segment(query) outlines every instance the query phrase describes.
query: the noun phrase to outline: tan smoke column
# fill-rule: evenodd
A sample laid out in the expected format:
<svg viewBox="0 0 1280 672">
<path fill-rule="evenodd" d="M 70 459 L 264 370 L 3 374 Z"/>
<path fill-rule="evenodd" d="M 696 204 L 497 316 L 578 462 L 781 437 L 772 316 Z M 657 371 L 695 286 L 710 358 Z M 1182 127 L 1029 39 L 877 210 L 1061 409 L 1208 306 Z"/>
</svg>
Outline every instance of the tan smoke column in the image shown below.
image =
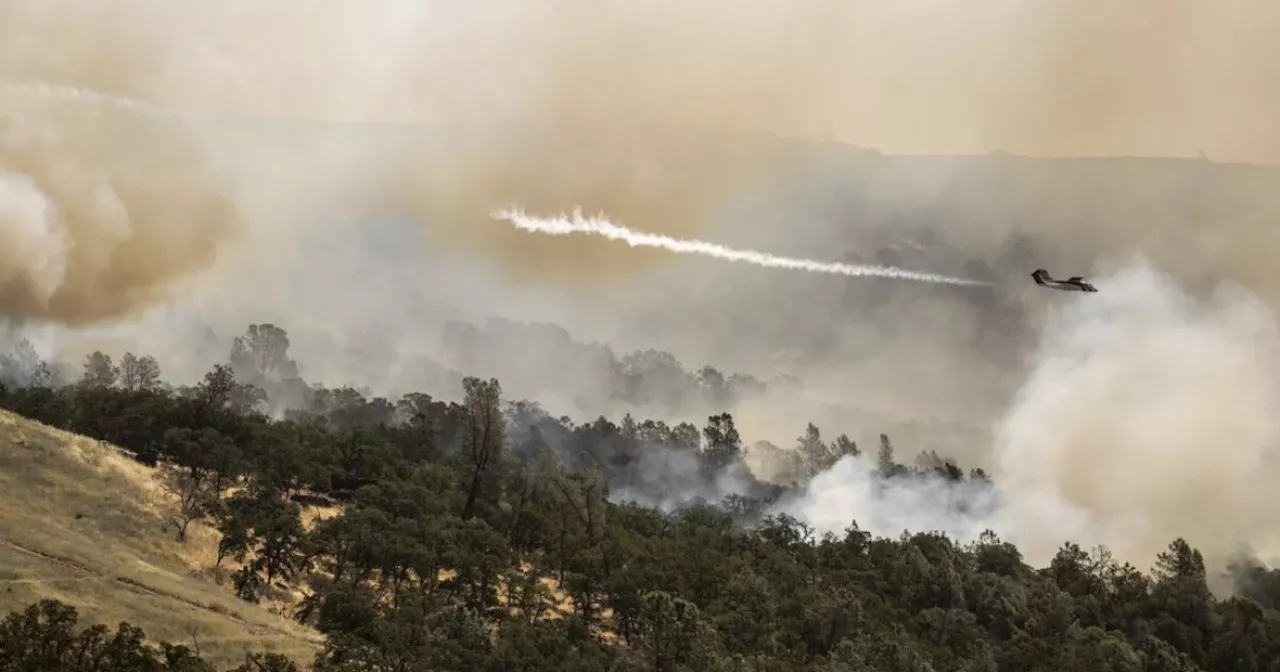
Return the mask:
<svg viewBox="0 0 1280 672">
<path fill-rule="evenodd" d="M 236 234 L 240 225 L 234 208 L 220 192 L 199 143 L 180 122 L 148 117 L 109 105 L 62 100 L 37 94 L 14 95 L 0 88 L 0 313 L 78 324 L 125 317 L 160 298 L 167 284 L 211 263 L 218 245 Z"/>
</svg>

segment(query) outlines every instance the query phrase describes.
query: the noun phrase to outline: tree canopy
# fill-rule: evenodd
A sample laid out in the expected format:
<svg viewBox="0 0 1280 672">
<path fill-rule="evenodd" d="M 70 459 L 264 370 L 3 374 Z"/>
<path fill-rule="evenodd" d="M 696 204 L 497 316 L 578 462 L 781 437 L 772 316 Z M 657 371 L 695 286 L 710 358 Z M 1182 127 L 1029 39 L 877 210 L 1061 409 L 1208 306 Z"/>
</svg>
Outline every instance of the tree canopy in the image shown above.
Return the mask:
<svg viewBox="0 0 1280 672">
<path fill-rule="evenodd" d="M 497 378 L 465 376 L 461 398 L 448 402 L 420 392 L 389 399 L 302 383 L 283 328 L 258 324 L 194 387 L 162 386 L 158 364 L 148 356 L 91 354 L 78 382 L 54 385 L 47 366 L 26 346 L 0 362 L 0 408 L 117 445 L 151 466 L 171 498 L 170 528 L 180 540 L 192 524 L 218 531 L 218 562 L 240 598 L 252 602 L 301 590 L 290 615 L 322 632 L 326 642 L 314 660 L 290 661 L 276 655 L 252 655 L 237 671 L 643 671 L 1017 671 L 1249 672 L 1280 669 L 1280 575 L 1260 566 L 1243 567 L 1239 594 L 1223 600 L 1209 592 L 1203 557 L 1184 540 L 1175 538 L 1148 572 L 1067 541 L 1046 568 L 1029 567 L 1016 547 L 991 532 L 964 543 L 941 534 L 909 531 L 895 538 L 876 538 L 851 519 L 842 534 L 818 534 L 801 520 L 771 512 L 769 505 L 842 459 L 873 459 L 876 478 L 990 481 L 932 452 L 905 466 L 887 435 L 869 458 L 846 435 L 824 440 L 821 429 L 800 418 L 795 448 L 763 447 L 792 458 L 787 486 L 757 481 L 743 466 L 744 443 L 729 412 L 710 413 L 703 427 L 630 417 L 575 423 L 526 400 L 506 398 Z M 45 599 L 0 621 L 0 670 L 205 672 L 213 669 L 185 646 L 151 642 L 131 624 L 81 626 L 72 607 Z M 670 382 L 679 363 L 650 352 L 626 363 Z M 704 370 L 693 379 L 721 401 L 732 378 Z M 287 414 L 263 412 L 291 379 Z M 717 499 L 715 484 L 732 472 L 743 487 Z M 334 513 L 309 526 L 301 514 L 311 507 Z"/>
</svg>

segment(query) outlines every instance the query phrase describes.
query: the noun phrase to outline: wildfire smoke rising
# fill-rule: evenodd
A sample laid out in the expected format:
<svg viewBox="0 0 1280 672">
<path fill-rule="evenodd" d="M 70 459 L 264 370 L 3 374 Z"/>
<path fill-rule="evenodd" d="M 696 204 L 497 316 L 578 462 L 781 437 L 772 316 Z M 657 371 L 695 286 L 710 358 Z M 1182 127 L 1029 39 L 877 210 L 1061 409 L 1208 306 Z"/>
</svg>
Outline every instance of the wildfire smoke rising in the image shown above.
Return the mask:
<svg viewBox="0 0 1280 672">
<path fill-rule="evenodd" d="M 1064 541 L 1106 546 L 1120 559 L 1146 568 L 1172 540 L 1182 536 L 1218 567 L 1239 553 L 1255 553 L 1270 562 L 1280 554 L 1280 509 L 1270 482 L 1280 461 L 1280 427 L 1273 410 L 1280 401 L 1280 336 L 1274 311 L 1253 293 L 1226 285 L 1207 299 L 1190 296 L 1173 279 L 1139 258 L 1101 279 L 1107 289 L 1097 294 L 1073 295 L 1046 316 L 1045 336 L 1030 359 L 1031 370 L 1010 407 L 997 423 L 991 465 L 998 496 L 966 483 L 897 481 L 886 486 L 873 479 L 873 457 L 847 458 L 811 482 L 806 495 L 785 508 L 823 531 L 840 532 L 850 519 L 879 535 L 935 529 L 967 540 L 990 528 L 1017 544 L 1033 564 L 1045 565 Z"/>
<path fill-rule="evenodd" d="M 198 134 L 175 115 L 151 114 L 157 109 L 134 100 L 71 87 L 36 84 L 0 86 L 0 313 L 82 325 L 125 316 L 160 299 L 173 282 L 211 264 L 219 244 L 237 236 L 243 223 L 222 189 Z"/>
</svg>

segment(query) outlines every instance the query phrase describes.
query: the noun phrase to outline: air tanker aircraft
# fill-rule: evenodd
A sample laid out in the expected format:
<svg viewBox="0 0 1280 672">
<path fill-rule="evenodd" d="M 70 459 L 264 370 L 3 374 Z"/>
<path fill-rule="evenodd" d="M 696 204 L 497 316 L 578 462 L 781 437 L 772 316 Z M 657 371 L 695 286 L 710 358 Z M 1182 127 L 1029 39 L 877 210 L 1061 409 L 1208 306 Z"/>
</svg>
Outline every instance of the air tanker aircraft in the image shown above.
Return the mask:
<svg viewBox="0 0 1280 672">
<path fill-rule="evenodd" d="M 1098 290 L 1091 284 L 1085 282 L 1083 276 L 1075 276 L 1071 277 L 1066 280 L 1053 280 L 1046 269 L 1038 269 L 1031 274 L 1037 285 L 1054 289 L 1065 291 L 1097 292 Z"/>
</svg>

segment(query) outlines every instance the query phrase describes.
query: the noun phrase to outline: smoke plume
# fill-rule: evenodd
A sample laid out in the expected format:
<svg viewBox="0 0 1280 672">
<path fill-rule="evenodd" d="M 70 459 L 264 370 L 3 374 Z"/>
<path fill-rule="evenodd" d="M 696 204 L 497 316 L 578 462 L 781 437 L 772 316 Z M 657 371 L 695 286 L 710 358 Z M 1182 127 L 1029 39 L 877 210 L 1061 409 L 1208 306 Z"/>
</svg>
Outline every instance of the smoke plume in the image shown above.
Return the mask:
<svg viewBox="0 0 1280 672">
<path fill-rule="evenodd" d="M 135 309 L 160 299 L 168 285 L 211 263 L 218 245 L 236 235 L 241 225 L 233 205 L 218 191 L 217 182 L 197 137 L 179 121 L 139 113 L 135 104 L 72 89 L 34 86 L 0 88 L 0 263 L 0 313 L 77 324 L 131 316 Z"/>
<path fill-rule="evenodd" d="M 935 529 L 972 540 L 986 528 L 1017 544 L 1032 563 L 1045 563 L 1064 541 L 1107 546 L 1118 558 L 1146 568 L 1172 540 L 1182 537 L 1220 564 L 1247 548 L 1273 554 L 1280 542 L 1280 502 L 1269 485 L 1280 454 L 1280 423 L 1273 414 L 1280 397 L 1280 343 L 1272 311 L 1255 297 L 1236 288 L 1223 287 L 1210 300 L 1196 300 L 1146 262 L 1136 262 L 1100 280 L 1101 293 L 1069 298 L 1046 318 L 1043 340 L 1034 356 L 1034 365 L 1009 411 L 998 425 L 992 464 L 995 491 L 940 480 L 875 480 L 869 459 L 846 458 L 812 481 L 805 497 L 787 507 L 822 530 L 840 531 L 852 521 L 879 535 Z"/>
<path fill-rule="evenodd" d="M 601 236 L 609 240 L 625 242 L 629 247 L 652 247 L 682 254 L 693 254 L 726 261 L 747 263 L 766 268 L 777 268 L 860 277 L 880 277 L 941 284 L 984 285 L 990 283 L 883 266 L 858 265 L 781 257 L 753 250 L 738 250 L 712 243 L 694 240 L 678 240 L 667 236 L 638 232 L 616 224 L 601 216 L 583 218 L 580 208 L 575 208 L 571 217 L 560 216 L 547 218 L 527 215 L 521 210 L 508 208 L 497 211 L 492 215 L 495 219 L 508 221 L 522 231 L 558 236 L 574 233 Z"/>
<path fill-rule="evenodd" d="M 1211 557 L 1222 560 L 1250 545 L 1262 550 L 1280 542 L 1280 503 L 1269 484 L 1280 453 L 1280 425 L 1273 412 L 1280 399 L 1280 347 L 1273 312 L 1255 296 L 1227 285 L 1200 301 L 1184 293 L 1172 279 L 1149 266 L 1139 263 L 1106 278 L 1105 291 L 1065 305 L 1050 318 L 1032 372 L 1000 427 L 996 444 L 996 474 L 1011 501 L 1022 503 L 1008 512 L 1025 542 L 1041 551 L 1069 537 L 1093 537 L 1127 556 L 1148 561 L 1180 535 Z M 1065 510 L 1083 514 L 1084 529 L 1074 529 L 1070 519 L 1037 507 L 1035 500 L 1055 501 Z"/>
</svg>

